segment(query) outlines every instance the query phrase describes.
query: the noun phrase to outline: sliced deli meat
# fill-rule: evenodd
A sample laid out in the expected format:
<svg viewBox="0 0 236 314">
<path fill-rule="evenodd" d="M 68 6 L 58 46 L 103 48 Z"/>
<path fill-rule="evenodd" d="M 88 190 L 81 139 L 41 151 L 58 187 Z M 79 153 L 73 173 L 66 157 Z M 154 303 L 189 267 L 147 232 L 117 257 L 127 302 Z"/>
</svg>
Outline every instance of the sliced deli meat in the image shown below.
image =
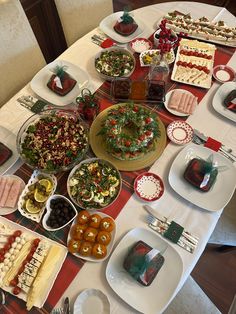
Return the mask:
<svg viewBox="0 0 236 314">
<path fill-rule="evenodd" d="M 0 208 L 3 207 L 15 208 L 18 200 L 21 193 L 24 188 L 24 184 L 22 180 L 19 177 L 15 176 L 4 176 L 0 177 Z M 0 210 L 0 214 L 1 216 L 1 212 Z"/>
<path fill-rule="evenodd" d="M 178 90 L 174 90 L 171 95 L 170 99 L 167 105 L 167 108 L 177 111 L 181 113 L 189 114 L 193 114 L 197 104 L 197 97 L 196 97 L 190 93 L 189 93 L 185 91 Z"/>
<path fill-rule="evenodd" d="M 13 183 L 13 181 L 8 178 L 7 179 L 4 189 L 3 193 L 0 200 L 0 207 L 3 207 L 5 204 L 9 193 L 12 185 Z"/>
<path fill-rule="evenodd" d="M 18 200 L 19 195 L 21 190 L 22 190 L 22 183 L 20 181 L 16 180 L 15 179 L 12 185 L 7 198 L 5 204 L 6 207 L 14 208 L 15 207 Z"/>
</svg>

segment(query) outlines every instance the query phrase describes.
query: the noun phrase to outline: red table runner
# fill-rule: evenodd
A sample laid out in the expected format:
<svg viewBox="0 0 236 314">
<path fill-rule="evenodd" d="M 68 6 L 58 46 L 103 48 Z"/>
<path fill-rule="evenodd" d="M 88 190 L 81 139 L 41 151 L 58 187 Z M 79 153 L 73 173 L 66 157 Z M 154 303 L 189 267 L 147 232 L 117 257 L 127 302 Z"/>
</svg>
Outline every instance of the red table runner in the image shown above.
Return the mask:
<svg viewBox="0 0 236 314">
<path fill-rule="evenodd" d="M 76 257 L 69 253 L 68 253 L 67 257 L 44 305 L 43 308 L 39 309 L 34 307 L 29 313 L 50 313 L 67 288 L 85 263 L 82 259 Z M 136 176 L 149 169 L 149 167 L 138 171 L 130 172 L 121 171 L 122 181 L 122 189 L 118 200 L 116 201 L 104 211 L 115 219 L 119 214 L 122 209 L 133 193 L 133 182 Z M 43 229 L 42 225 L 29 220 L 16 211 L 16 212 L 5 217 L 62 244 L 66 245 L 67 235 L 69 230 L 69 226 L 56 232 L 49 232 Z M 0 307 L 0 313 L 16 314 L 27 313 L 25 302 L 9 294 L 6 294 L 6 304 Z M 175 88 L 184 89 L 191 92 L 198 97 L 198 102 L 200 102 L 206 94 L 208 90 L 171 81 L 170 76 L 166 84 L 166 92 Z M 104 82 L 100 88 L 95 92 L 100 102 L 102 111 L 115 103 L 110 100 L 110 82 Z M 221 64 L 227 64 L 236 49 L 225 47 L 217 46 L 214 66 Z M 166 126 L 177 118 L 166 110 L 163 104 L 152 104 L 144 103 L 144 105 L 148 106 L 155 110 L 164 124 Z M 67 195 L 66 183 L 69 172 L 57 174 L 58 184 L 56 193 Z M 137 61 L 135 70 L 131 77 L 133 79 L 144 78 L 148 73 L 149 67 L 141 67 L 138 59 L 138 55 L 136 55 Z M 24 164 L 14 173 L 19 176 L 27 183 L 33 171 L 28 166 Z M 93 157 L 93 153 L 89 152 L 87 157 Z"/>
</svg>

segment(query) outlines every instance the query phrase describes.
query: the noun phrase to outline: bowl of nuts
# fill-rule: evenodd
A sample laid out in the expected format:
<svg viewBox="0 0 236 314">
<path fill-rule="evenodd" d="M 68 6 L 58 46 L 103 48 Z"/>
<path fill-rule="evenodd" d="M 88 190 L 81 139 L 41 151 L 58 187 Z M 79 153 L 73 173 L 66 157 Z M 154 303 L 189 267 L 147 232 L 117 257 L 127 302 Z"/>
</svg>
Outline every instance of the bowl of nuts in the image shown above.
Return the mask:
<svg viewBox="0 0 236 314">
<path fill-rule="evenodd" d="M 47 211 L 43 218 L 42 222 L 43 228 L 49 231 L 56 231 L 61 229 L 68 225 L 68 224 L 74 220 L 78 213 L 75 207 L 71 201 L 67 198 L 64 196 L 55 194 L 50 197 L 49 198 L 46 204 L 46 209 Z"/>
</svg>

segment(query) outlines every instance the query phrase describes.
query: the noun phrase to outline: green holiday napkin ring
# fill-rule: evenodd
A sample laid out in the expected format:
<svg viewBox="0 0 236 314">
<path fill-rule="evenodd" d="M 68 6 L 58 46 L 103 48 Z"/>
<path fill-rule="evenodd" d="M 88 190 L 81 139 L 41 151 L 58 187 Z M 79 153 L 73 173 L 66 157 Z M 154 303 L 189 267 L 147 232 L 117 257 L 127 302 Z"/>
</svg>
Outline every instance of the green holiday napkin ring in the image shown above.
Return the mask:
<svg viewBox="0 0 236 314">
<path fill-rule="evenodd" d="M 165 238 L 178 245 L 186 250 L 191 253 L 193 253 L 196 248 L 198 244 L 199 239 L 198 237 L 193 235 L 189 232 L 185 230 L 183 226 L 180 225 L 174 221 L 168 221 L 166 217 L 161 216 L 159 213 L 157 217 L 156 217 L 152 214 L 149 206 L 145 204 L 144 208 L 149 212 L 149 214 L 147 218 L 148 226 L 153 230 L 157 232 L 161 235 L 165 237 Z"/>
</svg>

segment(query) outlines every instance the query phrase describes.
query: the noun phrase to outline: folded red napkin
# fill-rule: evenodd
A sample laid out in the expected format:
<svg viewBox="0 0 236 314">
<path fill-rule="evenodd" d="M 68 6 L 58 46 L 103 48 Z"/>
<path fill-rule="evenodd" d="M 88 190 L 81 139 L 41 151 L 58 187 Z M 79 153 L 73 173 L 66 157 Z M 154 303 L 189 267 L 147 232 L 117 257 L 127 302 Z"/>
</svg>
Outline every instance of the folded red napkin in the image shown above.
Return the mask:
<svg viewBox="0 0 236 314">
<path fill-rule="evenodd" d="M 210 137 L 209 136 L 205 144 L 204 143 L 204 147 L 210 148 L 211 149 L 217 152 L 220 148 L 222 146 L 221 142 L 218 141 Z"/>
</svg>

